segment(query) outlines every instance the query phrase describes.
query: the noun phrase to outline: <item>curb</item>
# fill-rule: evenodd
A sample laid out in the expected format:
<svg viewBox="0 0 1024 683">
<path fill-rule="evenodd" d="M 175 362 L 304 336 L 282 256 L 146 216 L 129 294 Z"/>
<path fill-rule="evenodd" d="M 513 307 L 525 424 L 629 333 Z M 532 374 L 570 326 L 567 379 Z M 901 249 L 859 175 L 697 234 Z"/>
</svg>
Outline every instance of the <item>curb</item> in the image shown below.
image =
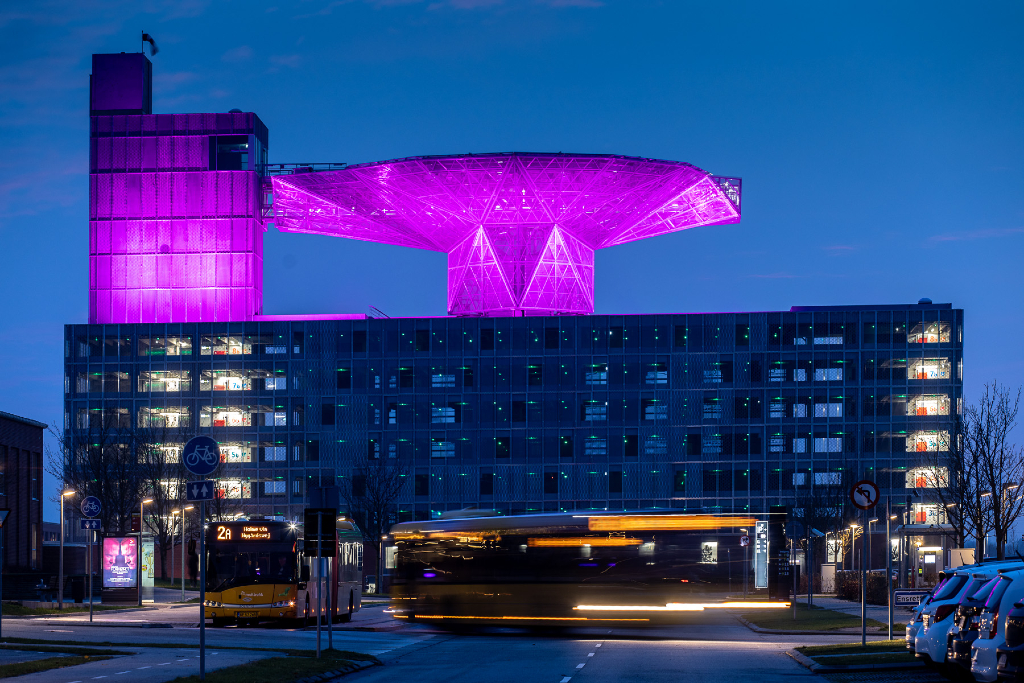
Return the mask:
<svg viewBox="0 0 1024 683">
<path fill-rule="evenodd" d="M 921 662 L 882 664 L 850 665 L 829 665 L 821 664 L 795 650 L 791 650 L 786 653 L 798 663 L 816 674 L 851 672 L 891 671 L 904 670 L 916 670 L 926 668 L 925 664 Z"/>
<path fill-rule="evenodd" d="M 353 662 L 347 668 L 307 677 L 294 681 L 294 683 L 316 683 L 334 681 L 339 679 L 349 674 L 357 672 L 378 664 L 374 662 L 364 660 Z"/>
<path fill-rule="evenodd" d="M 791 630 L 767 629 L 759 627 L 738 615 L 734 615 L 742 624 L 755 633 L 779 635 L 859 635 L 861 630 L 851 631 L 846 631 L 841 629 L 835 630 L 818 631 L 808 630 Z M 868 630 L 867 635 L 888 635 L 887 630 L 881 632 Z"/>
</svg>

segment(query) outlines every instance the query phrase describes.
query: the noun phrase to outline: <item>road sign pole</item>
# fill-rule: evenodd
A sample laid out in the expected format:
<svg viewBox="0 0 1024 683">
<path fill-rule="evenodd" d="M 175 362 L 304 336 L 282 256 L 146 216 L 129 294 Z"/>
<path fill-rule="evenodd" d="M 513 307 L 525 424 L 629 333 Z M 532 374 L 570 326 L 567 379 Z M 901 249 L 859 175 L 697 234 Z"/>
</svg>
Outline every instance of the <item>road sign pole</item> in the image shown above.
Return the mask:
<svg viewBox="0 0 1024 683">
<path fill-rule="evenodd" d="M 3 555 L 3 528 L 0 524 L 0 637 L 2 637 L 2 589 Z"/>
<path fill-rule="evenodd" d="M 321 620 L 322 588 L 323 584 L 322 577 L 322 531 L 323 527 L 322 520 L 322 513 L 318 512 L 317 517 L 317 609 L 316 642 L 316 656 L 318 660 L 321 656 Z"/>
<path fill-rule="evenodd" d="M 205 680 L 205 611 L 206 577 L 205 535 L 206 500 L 200 501 L 200 551 L 199 563 L 200 571 L 200 599 L 199 603 L 200 609 L 200 636 L 199 640 L 200 644 L 200 680 Z"/>
<path fill-rule="evenodd" d="M 866 568 L 866 538 L 862 540 L 861 551 L 861 622 L 861 630 L 862 646 L 866 646 L 866 579 L 867 575 Z M 863 526 L 864 532 L 866 535 L 868 523 L 868 511 L 866 508 L 863 512 Z"/>
<path fill-rule="evenodd" d="M 888 496 L 886 504 L 886 554 L 887 560 L 886 564 L 888 615 L 888 638 L 891 642 L 893 638 L 893 615 L 892 560 L 891 527 L 891 514 L 890 510 L 891 496 Z"/>
<path fill-rule="evenodd" d="M 87 575 L 89 607 L 89 619 L 91 623 L 93 620 L 93 607 L 92 586 L 93 582 L 92 567 L 91 561 L 93 552 L 93 546 L 95 543 L 96 534 L 95 530 L 92 530 L 89 537 L 89 542 L 87 545 Z"/>
<path fill-rule="evenodd" d="M 328 624 L 328 650 L 333 650 L 333 600 L 335 573 L 336 569 L 333 565 L 333 558 L 328 562 L 327 573 L 327 602 Z"/>
<path fill-rule="evenodd" d="M 185 603 L 185 586 L 184 582 L 185 572 L 185 519 L 185 510 L 183 505 L 182 507 L 181 522 L 181 545 L 180 552 L 181 560 L 180 565 L 181 595 L 181 602 Z"/>
</svg>

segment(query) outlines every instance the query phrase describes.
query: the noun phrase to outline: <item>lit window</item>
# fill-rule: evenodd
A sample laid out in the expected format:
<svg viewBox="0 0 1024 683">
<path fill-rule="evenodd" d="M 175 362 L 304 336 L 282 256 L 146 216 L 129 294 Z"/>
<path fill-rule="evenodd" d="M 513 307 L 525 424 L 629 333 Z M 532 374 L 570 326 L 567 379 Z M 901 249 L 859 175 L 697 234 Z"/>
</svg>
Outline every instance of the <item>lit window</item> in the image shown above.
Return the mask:
<svg viewBox="0 0 1024 683">
<path fill-rule="evenodd" d="M 950 324 L 947 322 L 931 322 L 929 323 L 918 323 L 908 332 L 907 341 L 912 344 L 918 343 L 923 344 L 950 343 Z"/>
<path fill-rule="evenodd" d="M 924 380 L 943 379 L 950 379 L 951 365 L 948 359 L 944 358 L 924 358 L 911 360 L 908 375 L 910 379 Z"/>
<path fill-rule="evenodd" d="M 815 485 L 834 486 L 841 484 L 841 473 L 837 472 L 814 472 L 814 481 Z"/>
<path fill-rule="evenodd" d="M 842 368 L 820 368 L 815 370 L 814 377 L 815 381 L 838 381 L 843 379 L 843 372 Z"/>
<path fill-rule="evenodd" d="M 797 382 L 806 381 L 807 379 L 807 373 L 806 369 L 799 368 L 793 370 L 793 380 Z"/>
<path fill-rule="evenodd" d="M 585 401 L 583 407 L 583 421 L 607 421 L 607 402 L 601 401 Z"/>
<path fill-rule="evenodd" d="M 455 374 L 432 374 L 432 388 L 455 388 Z"/>
<path fill-rule="evenodd" d="M 287 378 L 283 376 L 278 376 L 276 377 L 270 377 L 265 379 L 265 390 L 287 390 Z"/>
<path fill-rule="evenodd" d="M 588 456 L 602 456 L 607 455 L 607 440 L 599 438 L 590 437 L 584 440 L 584 454 Z"/>
<path fill-rule="evenodd" d="M 232 463 L 236 463 L 251 462 L 251 454 L 250 447 L 247 445 L 226 443 L 228 444 L 220 444 L 221 462 Z"/>
<path fill-rule="evenodd" d="M 906 478 L 905 487 L 909 489 L 924 488 L 945 488 L 948 484 L 948 468 L 944 467 L 923 466 L 910 469 L 906 472 Z"/>
<path fill-rule="evenodd" d="M 703 419 L 720 419 L 722 415 L 722 403 L 717 399 L 705 399 L 703 406 Z"/>
<path fill-rule="evenodd" d="M 793 438 L 793 453 L 807 453 L 807 438 Z"/>
<path fill-rule="evenodd" d="M 200 345 L 200 355 L 250 355 L 252 352 L 252 345 L 250 341 L 241 337 L 235 336 L 211 335 L 202 335 Z"/>
<path fill-rule="evenodd" d="M 814 439 L 814 452 L 819 453 L 837 453 L 842 452 L 842 438 L 838 437 L 823 437 Z"/>
<path fill-rule="evenodd" d="M 180 407 L 143 407 L 139 409 L 139 427 L 162 428 L 174 428 L 188 425 L 188 408 Z"/>
<path fill-rule="evenodd" d="M 667 455 L 667 439 L 662 436 L 652 436 L 645 439 L 644 446 L 644 451 L 645 455 Z"/>
<path fill-rule="evenodd" d="M 643 416 L 643 420 L 668 420 L 668 405 L 655 399 L 644 399 Z"/>
<path fill-rule="evenodd" d="M 808 416 L 808 408 L 807 404 L 801 403 L 793 403 L 793 418 L 802 418 Z"/>
<path fill-rule="evenodd" d="M 585 373 L 585 385 L 607 385 L 608 374 L 606 362 L 592 365 L 590 370 Z"/>
<path fill-rule="evenodd" d="M 264 448 L 265 454 L 265 461 L 285 461 L 287 458 L 285 446 L 270 446 Z"/>
<path fill-rule="evenodd" d="M 139 374 L 138 384 L 140 392 L 150 392 L 154 393 L 165 392 L 175 392 L 190 391 L 191 386 L 189 370 L 152 371 L 142 370 Z"/>
<path fill-rule="evenodd" d="M 916 395 L 909 398 L 907 405 L 907 414 L 913 416 L 926 416 L 949 415 L 950 409 L 950 401 L 948 395 Z"/>
<path fill-rule="evenodd" d="M 906 452 L 930 452 L 947 451 L 949 447 L 949 437 L 948 432 L 942 431 L 917 431 L 908 435 L 906 442 Z"/>
<path fill-rule="evenodd" d="M 651 369 L 646 372 L 645 382 L 647 384 L 668 384 L 668 375 L 666 363 L 662 362 L 658 362 L 653 364 Z"/>
<path fill-rule="evenodd" d="M 803 486 L 806 482 L 806 473 L 802 472 L 794 472 L 792 475 L 792 482 L 794 486 Z"/>
<path fill-rule="evenodd" d="M 431 444 L 431 458 L 449 458 L 454 457 L 455 453 L 454 443 L 445 441 L 433 441 Z"/>
<path fill-rule="evenodd" d="M 431 407 L 431 420 L 432 424 L 455 423 L 455 407 Z"/>
<path fill-rule="evenodd" d="M 216 494 L 218 498 L 233 499 L 246 499 L 252 497 L 252 482 L 235 479 L 221 479 L 216 481 Z"/>
<path fill-rule="evenodd" d="M 815 345 L 841 345 L 845 342 L 842 336 L 828 336 L 826 337 L 814 337 L 813 341 Z"/>
<path fill-rule="evenodd" d="M 269 495 L 281 495 L 286 493 L 286 482 L 282 480 L 264 481 L 264 494 Z"/>
<path fill-rule="evenodd" d="M 777 419 L 786 418 L 786 405 L 784 401 L 779 400 L 777 401 L 772 401 L 769 405 L 769 418 Z"/>
<path fill-rule="evenodd" d="M 785 446 L 785 437 L 776 435 L 777 436 L 771 436 L 769 440 L 769 452 L 781 453 L 784 452 Z"/>
<path fill-rule="evenodd" d="M 722 370 L 719 368 L 714 369 L 706 369 L 703 371 L 704 383 L 721 383 L 723 376 Z"/>
<path fill-rule="evenodd" d="M 842 417 L 842 413 L 843 403 L 817 403 L 815 406 L 815 417 Z"/>
</svg>

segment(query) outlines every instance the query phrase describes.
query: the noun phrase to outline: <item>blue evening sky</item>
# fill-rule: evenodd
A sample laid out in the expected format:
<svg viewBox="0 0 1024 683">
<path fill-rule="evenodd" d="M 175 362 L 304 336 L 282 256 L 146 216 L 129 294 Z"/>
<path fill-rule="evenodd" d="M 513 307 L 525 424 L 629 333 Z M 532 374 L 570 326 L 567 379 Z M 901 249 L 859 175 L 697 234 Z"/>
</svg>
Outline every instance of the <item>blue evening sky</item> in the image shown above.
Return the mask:
<svg viewBox="0 0 1024 683">
<path fill-rule="evenodd" d="M 92 52 L 138 51 L 142 29 L 155 36 L 154 112 L 256 111 L 269 128 L 271 162 L 368 161 L 415 155 L 518 150 L 613 153 L 679 160 L 744 180 L 743 220 L 740 225 L 702 228 L 597 252 L 596 306 L 599 313 L 785 310 L 794 305 L 914 302 L 922 296 L 964 308 L 966 398 L 973 401 L 985 381 L 1024 382 L 1024 290 L 1020 269 L 1024 240 L 1024 7 L 1018 2 L 697 3 L 644 0 L 393 0 L 22 2 L 7 0 L 0 9 L 0 409 L 55 424 L 62 414 L 62 324 L 87 321 L 87 234 L 88 77 Z M 265 313 L 364 312 L 372 305 L 393 316 L 445 314 L 445 258 L 443 254 L 270 230 L 265 234 Z"/>
</svg>

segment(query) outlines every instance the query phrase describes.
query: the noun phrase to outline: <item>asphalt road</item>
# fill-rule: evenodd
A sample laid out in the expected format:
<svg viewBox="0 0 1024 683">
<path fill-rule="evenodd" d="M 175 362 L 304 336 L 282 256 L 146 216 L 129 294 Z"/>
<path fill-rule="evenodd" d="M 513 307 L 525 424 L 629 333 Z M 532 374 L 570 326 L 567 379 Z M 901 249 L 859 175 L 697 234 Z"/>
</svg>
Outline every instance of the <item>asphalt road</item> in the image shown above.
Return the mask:
<svg viewBox="0 0 1024 683">
<path fill-rule="evenodd" d="M 689 623 L 644 630 L 596 629 L 540 634 L 510 628 L 455 634 L 422 624 L 396 623 L 382 612 L 383 606 L 367 606 L 353 623 L 334 633 L 334 647 L 377 655 L 386 664 L 351 676 L 352 683 L 414 680 L 418 683 L 494 683 L 530 681 L 557 683 L 657 683 L 687 679 L 702 683 L 800 681 L 825 683 L 792 660 L 785 652 L 798 645 L 858 641 L 854 635 L 824 636 L 759 635 L 746 628 L 727 612 L 705 612 L 689 617 Z M 197 607 L 160 606 L 157 610 L 99 615 L 91 626 L 84 617 L 4 619 L 3 630 L 5 637 L 40 638 L 57 642 L 109 642 L 139 647 L 138 655 L 25 677 L 50 683 L 110 683 L 99 676 L 121 681 L 156 683 L 196 671 L 198 630 L 195 626 Z M 314 631 L 274 627 L 206 629 L 211 668 L 271 656 L 280 648 L 310 649 L 316 646 Z M 154 643 L 175 643 L 181 648 L 145 648 Z"/>
</svg>

